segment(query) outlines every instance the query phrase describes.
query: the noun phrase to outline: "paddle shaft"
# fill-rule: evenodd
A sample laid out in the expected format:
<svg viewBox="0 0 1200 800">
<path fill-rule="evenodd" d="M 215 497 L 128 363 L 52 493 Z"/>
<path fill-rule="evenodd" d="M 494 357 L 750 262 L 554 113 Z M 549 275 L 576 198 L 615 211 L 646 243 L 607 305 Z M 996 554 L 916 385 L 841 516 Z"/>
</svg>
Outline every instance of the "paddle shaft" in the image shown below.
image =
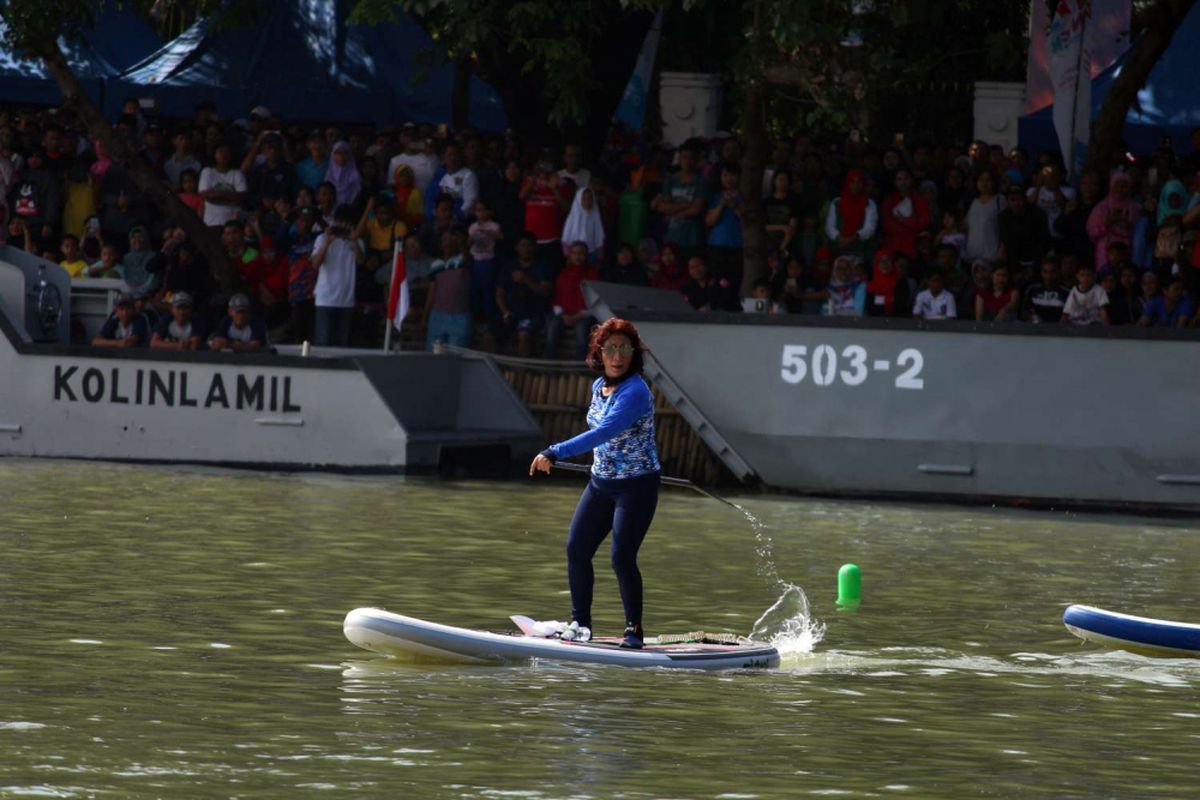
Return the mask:
<svg viewBox="0 0 1200 800">
<path fill-rule="evenodd" d="M 707 491 L 689 480 L 675 477 L 662 476 L 660 480 L 663 484 L 687 488 L 737 509 L 742 510 L 739 506 L 725 499 Z M 552 466 L 570 471 L 590 474 L 591 466 L 564 461 L 558 461 Z"/>
</svg>

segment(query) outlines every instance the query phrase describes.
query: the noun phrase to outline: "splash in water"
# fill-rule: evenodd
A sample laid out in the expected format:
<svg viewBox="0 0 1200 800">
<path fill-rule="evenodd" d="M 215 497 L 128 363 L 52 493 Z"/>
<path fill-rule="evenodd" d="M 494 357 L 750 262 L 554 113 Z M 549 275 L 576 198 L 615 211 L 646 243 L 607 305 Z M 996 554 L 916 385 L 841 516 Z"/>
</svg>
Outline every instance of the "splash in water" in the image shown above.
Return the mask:
<svg viewBox="0 0 1200 800">
<path fill-rule="evenodd" d="M 802 587 L 783 580 L 779 573 L 774 554 L 773 540 L 767 531 L 766 525 L 745 507 L 732 503 L 751 524 L 756 540 L 757 572 L 771 583 L 780 593 L 778 598 L 760 617 L 755 623 L 750 634 L 751 639 L 768 642 L 778 649 L 782 658 L 811 653 L 818 642 L 822 639 L 826 629 L 825 624 L 813 619 L 808 599 Z"/>
<path fill-rule="evenodd" d="M 825 624 L 813 619 L 807 596 L 801 587 L 781 581 L 782 592 L 778 598 L 759 618 L 753 625 L 750 635 L 751 639 L 768 642 L 778 649 L 783 659 L 811 653 L 818 642 L 823 638 L 826 628 Z"/>
</svg>

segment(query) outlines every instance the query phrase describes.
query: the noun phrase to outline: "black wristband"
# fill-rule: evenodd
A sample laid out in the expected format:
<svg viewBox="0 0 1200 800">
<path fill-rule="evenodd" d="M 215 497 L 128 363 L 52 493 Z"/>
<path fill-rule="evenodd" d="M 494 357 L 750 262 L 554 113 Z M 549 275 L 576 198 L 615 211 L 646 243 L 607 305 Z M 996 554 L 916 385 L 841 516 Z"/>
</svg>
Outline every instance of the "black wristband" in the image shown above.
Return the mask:
<svg viewBox="0 0 1200 800">
<path fill-rule="evenodd" d="M 548 448 L 542 451 L 541 451 L 539 455 L 543 456 L 553 464 L 556 463 L 557 459 L 556 455 L 552 451 L 552 450 Z"/>
</svg>

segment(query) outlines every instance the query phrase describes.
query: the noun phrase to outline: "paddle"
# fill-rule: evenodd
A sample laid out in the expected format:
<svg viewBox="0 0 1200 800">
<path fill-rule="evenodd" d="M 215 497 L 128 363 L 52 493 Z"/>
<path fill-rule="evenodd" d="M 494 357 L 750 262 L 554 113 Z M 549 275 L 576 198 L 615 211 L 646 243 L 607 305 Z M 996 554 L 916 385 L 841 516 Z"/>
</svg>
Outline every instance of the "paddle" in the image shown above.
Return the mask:
<svg viewBox="0 0 1200 800">
<path fill-rule="evenodd" d="M 661 480 L 662 484 L 687 488 L 741 511 L 741 507 L 732 502 L 707 491 L 689 480 L 676 477 L 663 476 Z M 564 461 L 556 461 L 552 467 L 570 471 L 590 474 L 591 466 Z"/>
</svg>

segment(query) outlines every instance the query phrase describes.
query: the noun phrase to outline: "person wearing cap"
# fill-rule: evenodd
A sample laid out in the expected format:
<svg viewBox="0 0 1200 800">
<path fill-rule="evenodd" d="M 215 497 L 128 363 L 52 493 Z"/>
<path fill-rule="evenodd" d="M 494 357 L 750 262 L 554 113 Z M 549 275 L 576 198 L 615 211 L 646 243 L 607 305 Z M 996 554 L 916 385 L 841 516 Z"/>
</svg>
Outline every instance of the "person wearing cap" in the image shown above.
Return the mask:
<svg viewBox="0 0 1200 800">
<path fill-rule="evenodd" d="M 150 348 L 165 350 L 200 350 L 205 337 L 205 332 L 201 321 L 193 317 L 193 301 L 190 294 L 184 291 L 174 292 L 171 300 L 172 312 L 171 316 L 162 318 L 154 330 L 150 342 Z"/>
<path fill-rule="evenodd" d="M 92 339 L 92 345 L 99 347 L 137 347 L 144 346 L 149 338 L 147 325 L 144 318 L 136 310 L 134 297 L 130 294 L 122 294 L 117 299 L 113 313 L 104 324 L 99 333 Z"/>
<path fill-rule="evenodd" d="M 259 141 L 263 132 L 269 127 L 271 120 L 271 112 L 265 107 L 260 105 L 252 108 L 245 121 L 246 141 L 247 146 L 253 145 Z M 249 171 L 243 168 L 244 173 Z"/>
<path fill-rule="evenodd" d="M 209 343 L 210 350 L 231 350 L 236 353 L 260 352 L 266 346 L 267 336 L 265 327 L 261 321 L 252 317 L 250 300 L 247 295 L 238 293 L 232 296 L 229 301 L 227 314 L 218 325 Z"/>
</svg>

